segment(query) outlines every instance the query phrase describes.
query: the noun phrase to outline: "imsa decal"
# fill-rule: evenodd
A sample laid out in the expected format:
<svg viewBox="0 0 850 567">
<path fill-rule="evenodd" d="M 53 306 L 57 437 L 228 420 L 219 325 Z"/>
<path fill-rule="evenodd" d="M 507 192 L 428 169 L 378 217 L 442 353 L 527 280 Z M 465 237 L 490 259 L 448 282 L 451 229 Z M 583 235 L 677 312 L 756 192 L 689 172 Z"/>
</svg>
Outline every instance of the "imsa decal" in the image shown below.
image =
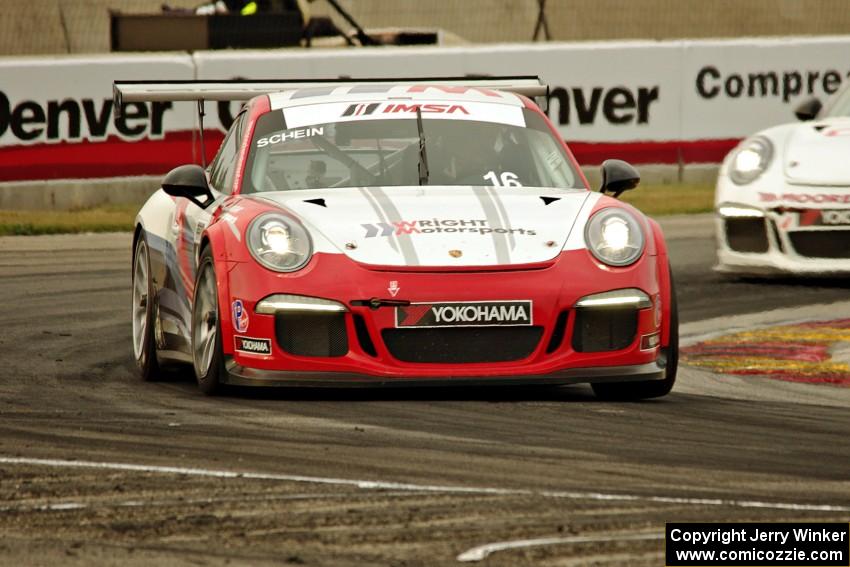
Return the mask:
<svg viewBox="0 0 850 567">
<path fill-rule="evenodd" d="M 532 325 L 532 301 L 528 300 L 518 301 L 461 302 L 415 303 L 408 306 L 400 306 L 396 308 L 396 327 L 404 328 L 417 327 L 458 327 L 481 326 L 527 326 Z"/>
<path fill-rule="evenodd" d="M 415 119 L 418 109 L 425 118 L 433 119 L 467 120 L 507 124 L 523 127 L 526 125 L 522 107 L 518 106 L 480 102 L 447 103 L 426 101 L 407 101 L 401 102 L 331 102 L 319 104 L 308 104 L 282 108 L 287 128 L 298 129 L 332 123 L 356 121 L 404 119 Z M 274 142 L 268 141 L 269 145 Z"/>
<path fill-rule="evenodd" d="M 344 117 L 355 116 L 366 116 L 371 115 L 380 108 L 380 113 L 385 114 L 394 114 L 398 113 L 407 114 L 416 114 L 417 110 L 424 114 L 449 114 L 460 113 L 468 116 L 470 113 L 463 105 L 455 104 L 448 104 L 428 103 L 422 104 L 416 103 L 412 104 L 396 103 L 360 103 L 349 105 L 340 116 Z"/>
</svg>

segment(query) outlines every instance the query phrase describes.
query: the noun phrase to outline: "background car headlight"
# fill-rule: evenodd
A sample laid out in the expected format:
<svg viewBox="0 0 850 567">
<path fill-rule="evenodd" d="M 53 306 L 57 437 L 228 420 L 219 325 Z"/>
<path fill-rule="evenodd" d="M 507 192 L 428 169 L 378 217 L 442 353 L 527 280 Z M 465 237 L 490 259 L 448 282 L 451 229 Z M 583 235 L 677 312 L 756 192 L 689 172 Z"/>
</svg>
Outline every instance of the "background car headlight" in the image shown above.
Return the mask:
<svg viewBox="0 0 850 567">
<path fill-rule="evenodd" d="M 756 137 L 746 141 L 734 151 L 730 161 L 729 175 L 733 182 L 740 185 L 750 183 L 760 176 L 767 168 L 773 156 L 773 144 L 765 137 Z"/>
<path fill-rule="evenodd" d="M 312 245 L 307 231 L 298 223 L 284 215 L 277 213 L 268 213 L 258 216 L 251 224 L 247 232 L 247 244 L 252 255 L 260 264 L 274 271 L 287 272 L 298 270 L 306 264 L 312 253 Z"/>
<path fill-rule="evenodd" d="M 642 253 L 644 248 L 644 236 L 639 223 L 634 216 L 623 209 L 613 207 L 604 209 L 594 214 L 586 226 L 585 233 L 585 238 L 588 248 L 597 259 L 606 264 L 613 266 L 626 266 L 636 261 Z"/>
</svg>

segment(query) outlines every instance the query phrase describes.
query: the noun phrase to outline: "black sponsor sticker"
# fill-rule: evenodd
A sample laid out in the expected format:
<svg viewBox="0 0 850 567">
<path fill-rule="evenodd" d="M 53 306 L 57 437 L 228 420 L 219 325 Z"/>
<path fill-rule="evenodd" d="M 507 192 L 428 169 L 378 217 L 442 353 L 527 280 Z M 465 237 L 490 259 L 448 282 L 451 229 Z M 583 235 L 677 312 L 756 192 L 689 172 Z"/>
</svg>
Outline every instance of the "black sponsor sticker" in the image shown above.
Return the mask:
<svg viewBox="0 0 850 567">
<path fill-rule="evenodd" d="M 261 148 L 270 145 L 274 145 L 293 140 L 298 140 L 310 137 L 324 135 L 323 127 L 307 127 L 309 128 L 294 129 L 283 131 L 259 139 L 256 143 L 256 147 Z"/>
<path fill-rule="evenodd" d="M 271 354 L 271 343 L 270 339 L 254 338 L 235 335 L 235 349 L 240 352 L 252 354 L 269 355 Z"/>
<path fill-rule="evenodd" d="M 406 306 L 396 307 L 396 327 L 449 327 L 472 326 L 526 326 L 532 324 L 532 301 L 521 301 L 463 302 L 417 303 Z"/>
<path fill-rule="evenodd" d="M 819 224 L 822 226 L 850 226 L 850 209 L 844 209 L 842 210 L 823 210 L 820 214 Z"/>
<path fill-rule="evenodd" d="M 787 212 L 781 215 L 779 224 L 781 228 L 786 229 L 795 225 L 800 228 L 807 227 L 818 227 L 822 226 L 831 227 L 845 227 L 850 226 L 850 209 L 807 209 L 796 212 Z"/>
<path fill-rule="evenodd" d="M 341 116 L 345 117 L 350 116 L 371 115 L 378 107 L 380 103 L 372 103 L 370 104 L 352 104 L 348 106 Z"/>
</svg>

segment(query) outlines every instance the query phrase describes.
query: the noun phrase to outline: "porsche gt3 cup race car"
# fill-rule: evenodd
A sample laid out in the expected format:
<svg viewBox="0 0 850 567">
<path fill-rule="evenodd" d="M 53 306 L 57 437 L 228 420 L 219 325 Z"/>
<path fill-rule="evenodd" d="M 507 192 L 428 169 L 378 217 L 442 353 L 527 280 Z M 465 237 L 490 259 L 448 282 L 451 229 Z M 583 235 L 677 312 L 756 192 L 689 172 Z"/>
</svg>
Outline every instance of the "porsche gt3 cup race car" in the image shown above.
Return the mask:
<svg viewBox="0 0 850 567">
<path fill-rule="evenodd" d="M 721 168 L 716 190 L 718 271 L 742 274 L 788 273 L 806 275 L 833 275 L 850 273 L 850 83 L 847 83 L 823 108 L 817 99 L 808 100 L 798 107 L 796 114 L 803 122 L 787 124 L 767 129 L 744 141 L 726 157 Z"/>
<path fill-rule="evenodd" d="M 676 302 L 663 236 L 657 223 L 613 197 L 591 190 L 567 146 L 531 97 L 546 96 L 548 88 L 535 78 L 442 80 L 285 82 L 115 82 L 115 107 L 130 101 L 197 100 L 247 100 L 208 168 L 189 164 L 174 169 L 138 214 L 133 245 L 133 349 L 143 379 L 154 379 L 170 363 L 192 363 L 201 391 L 213 393 L 222 385 L 379 386 L 591 383 L 598 396 L 616 398 L 658 397 L 671 391 L 677 371 L 678 333 Z M 611 159 L 603 165 L 603 191 L 616 195 L 637 185 L 638 173 L 626 163 Z"/>
</svg>

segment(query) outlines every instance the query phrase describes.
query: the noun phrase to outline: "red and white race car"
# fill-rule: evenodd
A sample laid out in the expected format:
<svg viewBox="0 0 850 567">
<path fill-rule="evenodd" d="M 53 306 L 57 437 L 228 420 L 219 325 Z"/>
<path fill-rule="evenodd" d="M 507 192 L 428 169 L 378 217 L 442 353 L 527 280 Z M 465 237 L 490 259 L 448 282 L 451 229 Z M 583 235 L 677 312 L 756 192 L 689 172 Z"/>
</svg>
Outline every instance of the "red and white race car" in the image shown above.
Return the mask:
<svg viewBox="0 0 850 567">
<path fill-rule="evenodd" d="M 638 185 L 638 173 L 626 163 L 611 159 L 603 165 L 603 192 L 592 192 L 567 146 L 531 97 L 547 95 L 547 87 L 534 78 L 286 82 L 115 82 L 115 105 L 133 101 L 248 99 L 208 168 L 187 164 L 172 171 L 138 214 L 133 245 L 133 332 L 135 357 L 144 379 L 155 379 L 167 363 L 192 363 L 202 392 L 213 393 L 225 384 L 258 385 L 349 386 L 545 384 L 554 385 L 589 382 L 599 397 L 642 398 L 667 395 L 676 378 L 678 341 L 677 309 L 664 239 L 657 223 L 613 197 Z"/>
</svg>

